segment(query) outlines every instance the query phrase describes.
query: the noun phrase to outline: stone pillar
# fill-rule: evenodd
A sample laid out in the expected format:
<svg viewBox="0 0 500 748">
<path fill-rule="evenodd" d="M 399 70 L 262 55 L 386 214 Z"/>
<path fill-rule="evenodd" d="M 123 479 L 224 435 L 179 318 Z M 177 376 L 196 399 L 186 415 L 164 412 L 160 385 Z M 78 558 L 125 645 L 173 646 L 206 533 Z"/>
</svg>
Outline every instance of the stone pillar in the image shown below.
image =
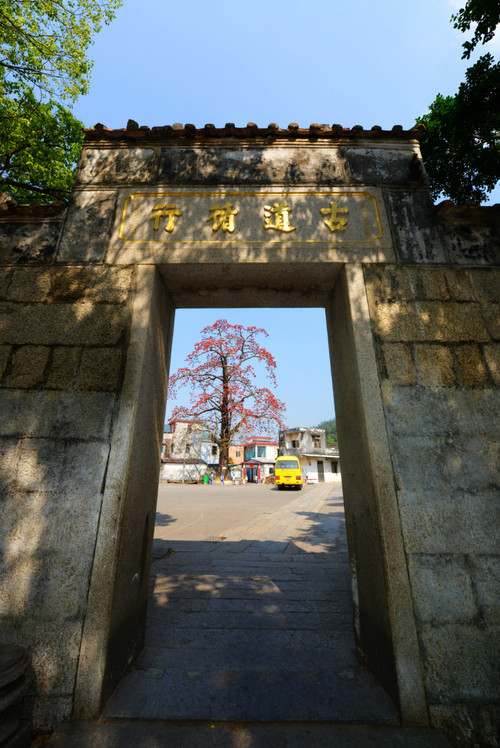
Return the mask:
<svg viewBox="0 0 500 748">
<path fill-rule="evenodd" d="M 393 475 L 390 450 L 387 435 L 362 268 L 356 263 L 345 267 L 333 290 L 326 311 L 341 459 L 342 476 L 358 643 L 370 666 L 399 705 L 404 721 L 424 725 L 428 720 L 412 602 Z"/>
</svg>

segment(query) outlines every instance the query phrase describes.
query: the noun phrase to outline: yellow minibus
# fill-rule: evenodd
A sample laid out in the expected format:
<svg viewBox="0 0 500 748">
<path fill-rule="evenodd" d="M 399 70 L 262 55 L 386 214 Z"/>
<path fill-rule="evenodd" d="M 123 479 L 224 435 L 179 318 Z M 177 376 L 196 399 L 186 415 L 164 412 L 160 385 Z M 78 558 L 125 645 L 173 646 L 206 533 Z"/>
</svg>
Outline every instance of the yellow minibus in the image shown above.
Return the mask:
<svg viewBox="0 0 500 748">
<path fill-rule="evenodd" d="M 281 490 L 287 487 L 293 487 L 300 490 L 302 487 L 302 473 L 300 463 L 298 458 L 291 456 L 282 456 L 277 458 L 275 465 L 275 483 L 280 491 Z"/>
</svg>

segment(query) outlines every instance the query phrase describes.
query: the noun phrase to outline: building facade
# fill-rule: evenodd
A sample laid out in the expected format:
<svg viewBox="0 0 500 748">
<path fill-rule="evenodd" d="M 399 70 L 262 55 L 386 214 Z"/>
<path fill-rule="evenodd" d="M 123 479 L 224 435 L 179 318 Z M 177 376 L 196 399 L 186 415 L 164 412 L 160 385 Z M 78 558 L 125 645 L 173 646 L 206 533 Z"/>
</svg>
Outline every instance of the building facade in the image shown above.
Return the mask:
<svg viewBox="0 0 500 748">
<path fill-rule="evenodd" d="M 298 427 L 279 432 L 279 456 L 290 455 L 298 457 L 302 468 L 303 478 L 306 483 L 341 482 L 341 477 L 339 451 L 337 447 L 327 447 L 325 429 Z"/>
</svg>

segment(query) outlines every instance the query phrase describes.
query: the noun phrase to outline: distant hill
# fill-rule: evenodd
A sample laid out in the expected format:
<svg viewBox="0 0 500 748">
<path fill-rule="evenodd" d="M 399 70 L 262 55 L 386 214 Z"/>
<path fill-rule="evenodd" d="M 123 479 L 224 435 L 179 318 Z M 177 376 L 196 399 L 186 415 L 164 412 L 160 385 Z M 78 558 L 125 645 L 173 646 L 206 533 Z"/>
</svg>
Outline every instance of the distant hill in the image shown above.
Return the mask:
<svg viewBox="0 0 500 748">
<path fill-rule="evenodd" d="M 336 419 L 323 421 L 315 427 L 317 428 L 324 429 L 326 433 L 326 446 L 330 447 L 333 446 L 338 446 L 337 430 Z"/>
</svg>

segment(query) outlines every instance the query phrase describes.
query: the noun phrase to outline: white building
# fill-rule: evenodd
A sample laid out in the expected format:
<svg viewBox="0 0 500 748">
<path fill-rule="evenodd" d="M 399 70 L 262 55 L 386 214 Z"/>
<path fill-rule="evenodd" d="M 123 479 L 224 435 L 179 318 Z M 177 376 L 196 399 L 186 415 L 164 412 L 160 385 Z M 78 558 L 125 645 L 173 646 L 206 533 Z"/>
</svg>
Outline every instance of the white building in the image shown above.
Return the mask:
<svg viewBox="0 0 500 748">
<path fill-rule="evenodd" d="M 257 436 L 252 436 L 247 443 L 243 445 L 244 449 L 244 462 L 242 463 L 243 477 L 248 482 L 254 482 L 256 477 L 258 482 L 260 482 L 270 475 L 274 475 L 275 462 L 278 455 L 278 443 L 270 437 L 265 436 L 261 437 Z"/>
<path fill-rule="evenodd" d="M 326 437 L 324 429 L 300 427 L 281 431 L 279 435 L 279 456 L 289 455 L 298 457 L 301 465 L 304 481 L 308 483 L 335 482 L 341 482 L 339 451 L 337 447 L 326 447 Z"/>
<path fill-rule="evenodd" d="M 217 445 L 211 441 L 205 426 L 197 421 L 179 419 L 170 421 L 169 424 L 170 430 L 163 433 L 161 458 L 160 481 L 169 481 L 182 482 L 200 480 L 208 473 L 217 469 L 219 461 L 219 451 Z"/>
</svg>

